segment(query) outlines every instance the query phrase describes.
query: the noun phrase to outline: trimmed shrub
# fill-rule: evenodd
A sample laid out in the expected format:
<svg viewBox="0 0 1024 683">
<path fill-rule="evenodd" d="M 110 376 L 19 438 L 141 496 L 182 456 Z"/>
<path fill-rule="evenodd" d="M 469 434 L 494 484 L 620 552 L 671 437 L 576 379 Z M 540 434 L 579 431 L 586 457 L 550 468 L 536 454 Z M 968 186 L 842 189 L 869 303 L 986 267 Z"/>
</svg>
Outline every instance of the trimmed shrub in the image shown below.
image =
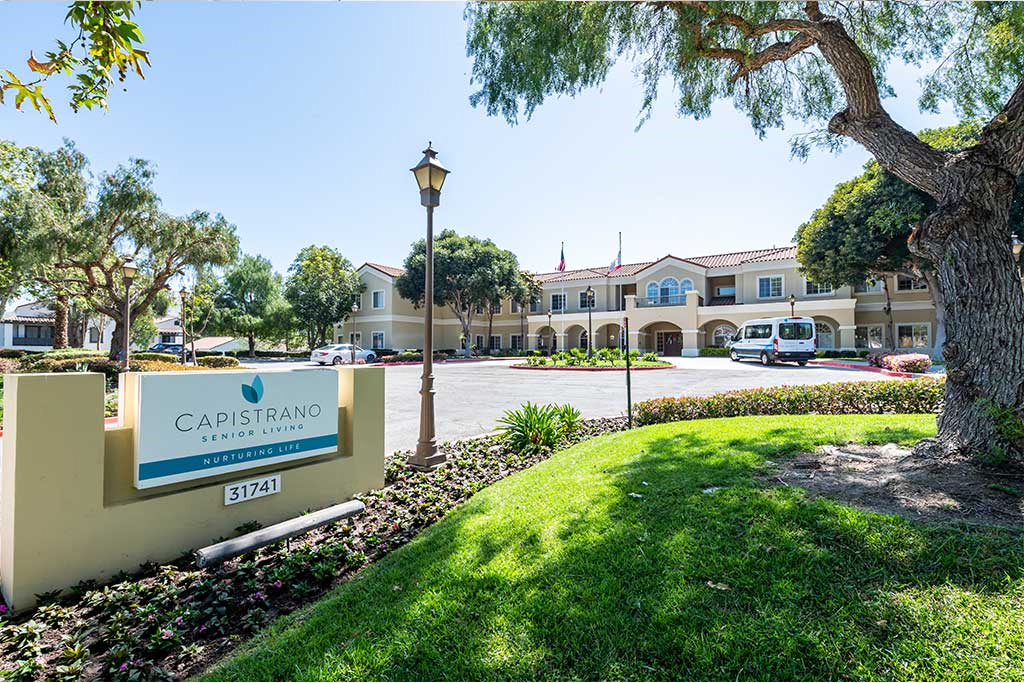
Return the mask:
<svg viewBox="0 0 1024 683">
<path fill-rule="evenodd" d="M 228 356 L 208 356 L 199 358 L 196 361 L 199 366 L 209 368 L 231 368 L 240 366 L 240 362 L 236 357 Z"/>
<path fill-rule="evenodd" d="M 19 359 L 26 355 L 26 351 L 19 349 L 0 349 L 0 358 L 7 359 Z"/>
<path fill-rule="evenodd" d="M 701 397 L 660 398 L 642 402 L 635 406 L 637 424 L 643 425 L 686 420 L 754 415 L 819 414 L 935 413 L 941 409 L 944 390 L 944 381 L 922 378 L 906 381 L 851 382 L 796 386 L 785 386 L 732 391 Z"/>
<path fill-rule="evenodd" d="M 707 347 L 699 349 L 699 357 L 729 357 L 729 349 L 721 347 Z"/>
<path fill-rule="evenodd" d="M 869 354 L 867 358 L 870 365 L 893 371 L 902 372 L 924 373 L 931 367 L 931 359 L 927 354 L 918 353 L 882 352 Z"/>
<path fill-rule="evenodd" d="M 25 372 L 54 372 L 65 371 L 56 369 L 59 366 L 63 368 L 62 364 L 85 361 L 93 361 L 106 360 L 109 354 L 103 351 L 76 349 L 62 349 L 64 350 L 45 352 L 23 357 L 20 362 L 21 370 Z"/>
<path fill-rule="evenodd" d="M 642 355 L 641 360 L 648 362 L 655 362 L 659 359 L 655 352 L 647 352 Z"/>
<path fill-rule="evenodd" d="M 396 354 L 377 358 L 378 361 L 385 364 L 403 362 L 421 362 L 423 359 L 423 354 L 419 352 L 402 352 Z M 448 355 L 441 352 L 434 352 L 434 361 L 442 361 L 447 360 Z"/>
<path fill-rule="evenodd" d="M 133 352 L 131 355 L 131 359 L 146 361 L 178 362 L 180 363 L 181 358 L 180 354 L 157 352 L 150 352 Z"/>
</svg>

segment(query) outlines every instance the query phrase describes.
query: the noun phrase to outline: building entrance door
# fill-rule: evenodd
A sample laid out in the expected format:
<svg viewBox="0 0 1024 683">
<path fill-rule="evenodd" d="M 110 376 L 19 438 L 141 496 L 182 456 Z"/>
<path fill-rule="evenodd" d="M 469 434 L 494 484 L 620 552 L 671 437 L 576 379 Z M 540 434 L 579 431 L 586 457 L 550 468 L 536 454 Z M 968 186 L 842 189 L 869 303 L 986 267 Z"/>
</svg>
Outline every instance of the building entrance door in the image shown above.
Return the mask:
<svg viewBox="0 0 1024 683">
<path fill-rule="evenodd" d="M 658 332 L 656 336 L 660 337 L 656 346 L 660 355 L 669 356 L 681 356 L 683 346 L 681 333 L 675 332 Z"/>
</svg>

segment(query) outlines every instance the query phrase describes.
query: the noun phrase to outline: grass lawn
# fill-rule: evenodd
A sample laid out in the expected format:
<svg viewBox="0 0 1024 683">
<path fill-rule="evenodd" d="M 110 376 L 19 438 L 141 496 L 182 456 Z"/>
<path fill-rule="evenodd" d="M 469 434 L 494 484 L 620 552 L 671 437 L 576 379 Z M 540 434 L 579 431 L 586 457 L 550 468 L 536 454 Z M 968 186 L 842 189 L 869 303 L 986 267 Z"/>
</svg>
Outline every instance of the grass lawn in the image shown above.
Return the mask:
<svg viewBox="0 0 1024 683">
<path fill-rule="evenodd" d="M 753 478 L 762 462 L 822 444 L 846 441 L 910 442 L 934 432 L 934 416 L 876 415 L 731 418 L 656 425 L 588 441 L 486 489 L 404 547 L 386 557 L 315 605 L 282 619 L 207 675 L 212 679 L 434 679 L 1003 679 L 1024 677 L 1024 535 L 982 527 L 929 527 L 824 501 L 809 501 L 797 487 L 767 486 Z"/>
</svg>

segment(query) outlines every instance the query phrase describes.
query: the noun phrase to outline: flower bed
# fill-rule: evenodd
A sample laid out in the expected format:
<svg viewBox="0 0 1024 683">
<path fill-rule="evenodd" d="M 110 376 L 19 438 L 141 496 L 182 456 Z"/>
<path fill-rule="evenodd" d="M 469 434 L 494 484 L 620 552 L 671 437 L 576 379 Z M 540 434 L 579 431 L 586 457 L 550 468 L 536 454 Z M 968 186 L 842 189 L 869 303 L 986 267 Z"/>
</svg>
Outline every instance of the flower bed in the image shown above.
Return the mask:
<svg viewBox="0 0 1024 683">
<path fill-rule="evenodd" d="M 10 620 L 0 604 L 0 668 L 8 679 L 58 679 L 149 680 L 186 677 L 196 673 L 277 616 L 289 612 L 321 596 L 334 585 L 348 579 L 362 567 L 403 544 L 482 488 L 551 456 L 551 448 L 529 455 L 515 453 L 497 436 L 440 445 L 449 463 L 432 473 L 420 473 L 406 467 L 407 452 L 385 457 L 386 488 L 361 496 L 367 510 L 357 518 L 322 528 L 292 540 L 290 553 L 283 542 L 250 553 L 218 567 L 196 570 L 190 556 L 165 566 L 146 566 L 135 576 L 119 575 L 104 587 L 83 580 L 70 595 Z M 559 443 L 558 448 L 625 427 L 624 418 L 581 421 L 575 431 Z M 240 534 L 253 527 L 239 527 Z"/>
<path fill-rule="evenodd" d="M 870 353 L 866 358 L 870 365 L 895 372 L 926 373 L 932 364 L 931 358 L 927 354 L 891 352 Z"/>
<path fill-rule="evenodd" d="M 944 389 L 944 381 L 923 378 L 905 381 L 856 382 L 763 388 L 732 391 L 703 397 L 693 396 L 654 399 L 637 404 L 634 409 L 638 426 L 642 425 L 685 420 L 753 415 L 806 414 L 828 414 L 929 413 L 938 412 L 942 404 Z"/>
</svg>

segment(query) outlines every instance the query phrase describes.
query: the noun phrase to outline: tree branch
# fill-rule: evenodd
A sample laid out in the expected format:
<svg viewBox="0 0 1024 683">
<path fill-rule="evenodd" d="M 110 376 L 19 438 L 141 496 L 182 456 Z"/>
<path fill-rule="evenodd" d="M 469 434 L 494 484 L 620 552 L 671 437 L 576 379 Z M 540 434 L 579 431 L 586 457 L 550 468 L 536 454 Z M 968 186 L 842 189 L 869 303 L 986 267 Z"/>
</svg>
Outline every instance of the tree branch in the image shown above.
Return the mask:
<svg viewBox="0 0 1024 683">
<path fill-rule="evenodd" d="M 976 148 L 984 148 L 993 158 L 993 162 L 1003 167 L 1015 178 L 1024 170 L 1024 79 L 1022 79 L 1002 110 L 984 127 Z"/>
</svg>

